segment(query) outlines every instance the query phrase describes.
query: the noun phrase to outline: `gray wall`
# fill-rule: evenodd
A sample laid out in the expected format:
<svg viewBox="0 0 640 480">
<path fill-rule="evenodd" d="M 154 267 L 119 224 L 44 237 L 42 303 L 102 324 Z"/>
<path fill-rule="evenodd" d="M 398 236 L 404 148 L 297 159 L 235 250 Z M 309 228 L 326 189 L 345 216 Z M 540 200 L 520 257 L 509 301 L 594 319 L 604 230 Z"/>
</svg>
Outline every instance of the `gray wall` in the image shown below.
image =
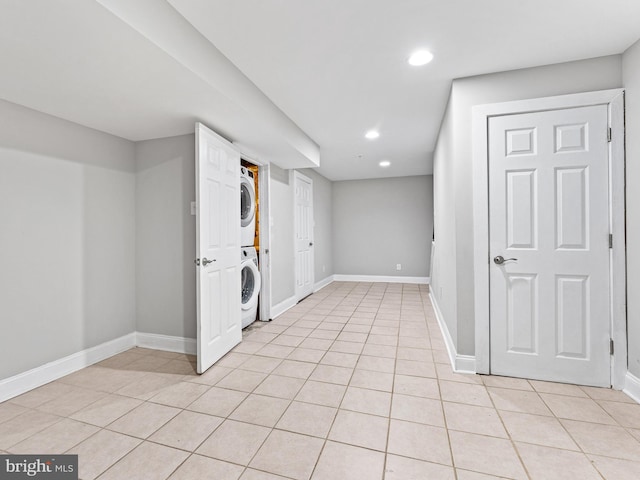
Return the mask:
<svg viewBox="0 0 640 480">
<path fill-rule="evenodd" d="M 193 134 L 136 143 L 136 268 L 137 330 L 141 332 L 191 338 L 196 338 L 196 274 L 193 262 L 195 255 L 195 216 L 190 215 L 190 204 L 195 198 L 195 142 Z M 289 181 L 289 172 L 271 165 L 271 207 L 272 243 L 270 252 L 272 271 L 272 304 L 276 305 L 294 295 L 293 193 Z M 302 171 L 314 180 L 314 205 L 318 246 L 316 250 L 316 278 L 320 274 L 320 279 L 332 274 L 330 231 L 331 183 L 311 169 Z M 321 276 L 322 265 L 329 272 Z"/>
<path fill-rule="evenodd" d="M 136 271 L 137 331 L 196 339 L 196 273 L 193 261 L 195 257 L 195 217 L 190 214 L 190 203 L 195 200 L 195 139 L 193 134 L 146 141 L 136 143 Z"/>
<path fill-rule="evenodd" d="M 456 252 L 455 185 L 456 178 L 453 172 L 454 163 L 446 160 L 453 157 L 454 143 L 454 127 L 452 102 L 450 98 L 441 127 L 439 138 L 434 154 L 434 182 L 433 186 L 434 204 L 434 228 L 435 238 L 433 244 L 430 287 L 430 291 L 435 298 L 446 323 L 453 342 L 457 343 L 457 281 L 455 264 Z"/>
<path fill-rule="evenodd" d="M 435 281 L 443 295 L 437 299 L 443 315 L 455 315 L 454 319 L 444 317 L 447 324 L 457 323 L 455 342 L 459 354 L 473 355 L 475 350 L 473 244 L 473 209 L 472 144 L 471 131 L 473 106 L 483 104 L 622 87 L 621 55 L 607 57 L 453 80 L 447 115 L 439 136 L 434 163 L 436 202 L 436 225 L 447 224 L 442 232 L 436 227 L 436 240 L 434 264 L 443 265 L 456 270 L 455 276 L 436 275 Z M 450 246 L 441 249 L 441 242 L 451 242 L 453 237 L 456 249 L 451 255 Z M 455 218 L 455 225 L 449 224 L 447 218 Z"/>
<path fill-rule="evenodd" d="M 430 257 L 433 222 L 433 176 L 407 177 L 333 182 L 333 225 L 334 269 L 337 274 L 399 276 L 428 276 Z M 402 264 L 402 271 L 396 271 L 396 264 Z"/>
<path fill-rule="evenodd" d="M 332 217 L 333 213 L 333 183 L 312 169 L 301 169 L 300 172 L 313 180 L 314 222 L 314 267 L 315 283 L 319 282 L 334 274 L 333 263 L 333 221 Z"/>
<path fill-rule="evenodd" d="M 270 251 L 272 294 L 272 305 L 276 305 L 293 296 L 295 292 L 294 263 L 294 237 L 293 214 L 293 194 L 289 179 L 289 171 L 281 169 L 271 164 L 270 171 L 271 180 L 270 185 L 271 247 Z"/>
<path fill-rule="evenodd" d="M 295 274 L 293 186 L 293 180 L 290 170 L 283 170 L 271 164 L 271 231 L 272 299 L 272 305 L 276 305 L 290 298 L 295 295 Z M 312 169 L 301 169 L 299 172 L 309 177 L 313 182 L 314 222 L 314 274 L 316 283 L 334 274 L 332 235 L 333 230 L 332 217 L 332 199 L 333 183 Z"/>
<path fill-rule="evenodd" d="M 640 290 L 640 191 L 635 184 L 640 181 L 640 40 L 625 52 L 623 58 L 623 82 L 626 92 L 625 96 L 626 112 L 626 162 L 627 190 L 626 208 L 627 262 L 627 287 L 628 295 L 627 299 L 628 337 L 628 356 L 629 370 L 635 377 L 640 377 L 640 300 L 637 294 Z"/>
<path fill-rule="evenodd" d="M 135 331 L 135 197 L 134 146 L 131 142 L 7 102 L 0 101 L 0 249 L 2 259 L 0 273 L 0 349 L 4 361 L 0 363 L 0 380 Z"/>
</svg>

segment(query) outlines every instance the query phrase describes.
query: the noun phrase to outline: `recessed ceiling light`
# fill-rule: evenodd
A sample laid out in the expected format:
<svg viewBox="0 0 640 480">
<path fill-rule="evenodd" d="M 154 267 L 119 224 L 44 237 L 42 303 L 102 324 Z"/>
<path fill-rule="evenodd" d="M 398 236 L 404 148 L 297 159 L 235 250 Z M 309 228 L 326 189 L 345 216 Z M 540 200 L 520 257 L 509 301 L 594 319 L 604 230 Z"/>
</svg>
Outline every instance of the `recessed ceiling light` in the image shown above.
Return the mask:
<svg viewBox="0 0 640 480">
<path fill-rule="evenodd" d="M 369 130 L 365 135 L 366 138 L 369 139 L 375 139 L 379 137 L 379 132 L 375 130 Z"/>
<path fill-rule="evenodd" d="M 391 162 L 387 160 L 385 160 L 380 162 L 379 161 L 379 166 L 384 168 L 385 167 L 389 167 L 391 164 Z"/>
<path fill-rule="evenodd" d="M 426 64 L 433 60 L 434 57 L 432 53 L 426 50 L 420 50 L 411 54 L 408 61 L 409 64 L 415 66 L 421 66 Z"/>
</svg>

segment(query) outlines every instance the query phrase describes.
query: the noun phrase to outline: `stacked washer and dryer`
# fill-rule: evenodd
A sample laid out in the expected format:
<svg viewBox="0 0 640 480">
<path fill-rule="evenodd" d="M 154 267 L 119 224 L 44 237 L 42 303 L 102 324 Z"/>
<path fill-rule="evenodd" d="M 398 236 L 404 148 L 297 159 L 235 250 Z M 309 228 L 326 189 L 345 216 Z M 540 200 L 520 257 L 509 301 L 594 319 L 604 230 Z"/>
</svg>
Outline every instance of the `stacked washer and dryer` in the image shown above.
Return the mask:
<svg viewBox="0 0 640 480">
<path fill-rule="evenodd" d="M 241 166 L 240 184 L 241 200 L 241 267 L 242 329 L 255 321 L 258 308 L 258 301 L 261 285 L 261 279 L 258 267 L 258 254 L 254 245 L 256 230 L 256 195 L 254 175 L 247 167 Z"/>
</svg>

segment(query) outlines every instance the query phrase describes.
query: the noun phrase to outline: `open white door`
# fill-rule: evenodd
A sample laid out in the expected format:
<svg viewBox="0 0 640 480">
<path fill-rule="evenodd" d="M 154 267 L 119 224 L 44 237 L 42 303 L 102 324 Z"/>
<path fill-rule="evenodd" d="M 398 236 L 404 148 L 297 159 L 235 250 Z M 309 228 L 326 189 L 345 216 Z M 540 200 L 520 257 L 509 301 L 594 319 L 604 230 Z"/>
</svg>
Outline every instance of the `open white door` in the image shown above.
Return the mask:
<svg viewBox="0 0 640 480">
<path fill-rule="evenodd" d="M 297 301 L 313 293 L 314 285 L 313 229 L 314 225 L 313 214 L 313 187 L 312 180 L 296 171 L 294 171 L 294 211 L 295 223 L 294 227 L 295 235 L 295 266 L 296 278 L 295 290 Z"/>
<path fill-rule="evenodd" d="M 196 185 L 197 219 L 196 251 L 197 255 L 197 371 L 201 374 L 241 341 L 240 246 L 240 185 L 239 178 L 240 156 L 233 146 L 202 124 L 196 123 Z"/>
<path fill-rule="evenodd" d="M 610 368 L 610 300 L 609 199 L 608 112 L 606 104 L 587 107 L 499 116 L 490 119 L 489 132 L 490 282 L 491 373 L 496 374 L 607 387 L 611 385 Z"/>
</svg>

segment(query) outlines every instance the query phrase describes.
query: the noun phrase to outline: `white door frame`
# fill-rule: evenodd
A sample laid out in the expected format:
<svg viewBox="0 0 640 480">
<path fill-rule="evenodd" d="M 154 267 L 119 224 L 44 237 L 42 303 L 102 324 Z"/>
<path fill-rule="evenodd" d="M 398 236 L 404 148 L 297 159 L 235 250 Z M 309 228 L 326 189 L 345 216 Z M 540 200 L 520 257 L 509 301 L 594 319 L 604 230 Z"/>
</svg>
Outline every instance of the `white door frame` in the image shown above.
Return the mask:
<svg viewBox="0 0 640 480">
<path fill-rule="evenodd" d="M 261 299 L 258 318 L 262 321 L 269 321 L 271 318 L 272 298 L 271 287 L 271 251 L 270 192 L 270 165 L 268 163 L 259 165 L 260 212 L 261 223 L 259 232 L 260 240 L 260 249 L 259 256 L 261 279 Z"/>
<path fill-rule="evenodd" d="M 517 101 L 483 105 L 473 107 L 473 133 L 472 137 L 474 222 L 474 292 L 476 373 L 490 374 L 490 371 L 489 233 L 488 174 L 488 126 L 490 117 L 607 104 L 609 113 L 609 123 L 612 133 L 609 149 L 609 187 L 610 231 L 613 235 L 613 247 L 610 251 L 610 262 L 611 334 L 615 346 L 611 368 L 611 378 L 613 389 L 624 389 L 627 367 L 626 300 L 625 207 L 624 89 L 613 89 L 600 91 Z"/>
<path fill-rule="evenodd" d="M 260 294 L 261 296 L 258 315 L 258 319 L 262 321 L 269 321 L 271 318 L 272 298 L 271 289 L 271 267 L 270 252 L 271 246 L 270 201 L 270 165 L 268 161 L 264 161 L 243 152 L 241 145 L 234 143 L 235 146 L 240 149 L 242 159 L 259 167 L 258 174 L 258 184 L 260 199 L 259 209 L 261 221 L 259 233 L 260 248 L 259 257 L 261 284 Z"/>
<path fill-rule="evenodd" d="M 297 218 L 295 213 L 296 203 L 296 193 L 295 188 L 297 178 L 307 182 L 311 185 L 311 200 L 312 204 L 311 213 L 312 235 L 312 243 L 315 243 L 315 221 L 314 210 L 315 206 L 313 202 L 313 180 L 309 177 L 296 170 L 293 170 L 290 178 L 292 179 L 292 196 L 294 216 L 294 283 L 294 295 L 295 293 L 296 303 L 304 298 L 309 294 L 301 294 L 298 287 L 297 277 L 298 267 L 298 259 L 296 243 L 297 227 L 298 229 Z M 313 250 L 313 260 L 311 263 L 311 275 L 313 284 L 315 284 L 315 250 Z M 313 294 L 313 288 L 311 292 Z"/>
</svg>

